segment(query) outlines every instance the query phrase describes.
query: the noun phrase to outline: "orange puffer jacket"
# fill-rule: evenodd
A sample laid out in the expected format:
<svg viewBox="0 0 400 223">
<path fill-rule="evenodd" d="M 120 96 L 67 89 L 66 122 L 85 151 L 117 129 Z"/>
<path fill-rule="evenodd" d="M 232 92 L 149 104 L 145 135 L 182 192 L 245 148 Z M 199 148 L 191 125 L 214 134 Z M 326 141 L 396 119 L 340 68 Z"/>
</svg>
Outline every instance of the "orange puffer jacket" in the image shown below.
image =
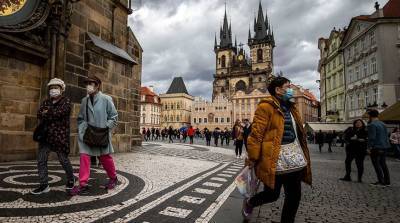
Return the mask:
<svg viewBox="0 0 400 223">
<path fill-rule="evenodd" d="M 273 96 L 269 96 L 260 102 L 256 110 L 252 126 L 251 133 L 248 139 L 247 149 L 249 160 L 255 163 L 256 175 L 265 185 L 272 189 L 274 188 L 275 182 L 276 165 L 280 152 L 281 144 L 284 128 L 284 116 L 280 106 L 280 102 Z M 298 138 L 308 164 L 304 172 L 302 180 L 310 186 L 312 181 L 310 156 L 306 141 L 306 136 L 301 118 L 299 113 L 294 104 L 290 109 L 296 123 Z"/>
</svg>

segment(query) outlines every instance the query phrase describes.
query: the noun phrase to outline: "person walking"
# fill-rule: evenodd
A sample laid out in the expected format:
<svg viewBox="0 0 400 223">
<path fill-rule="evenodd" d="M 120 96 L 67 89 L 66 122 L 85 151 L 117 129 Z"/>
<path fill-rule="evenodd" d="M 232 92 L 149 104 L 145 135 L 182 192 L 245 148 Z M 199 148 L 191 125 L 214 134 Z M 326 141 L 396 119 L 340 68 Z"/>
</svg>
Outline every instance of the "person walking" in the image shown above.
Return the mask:
<svg viewBox="0 0 400 223">
<path fill-rule="evenodd" d="M 234 125 L 233 130 L 233 137 L 235 148 L 235 152 L 237 160 L 242 158 L 242 150 L 244 142 L 244 128 L 241 123 L 239 119 L 237 119 Z"/>
<path fill-rule="evenodd" d="M 245 146 L 246 150 L 247 148 L 247 140 L 251 132 L 251 124 L 248 119 L 244 119 L 243 132 L 243 142 Z"/>
<path fill-rule="evenodd" d="M 147 141 L 146 130 L 143 126 L 142 131 L 142 136 L 145 141 Z"/>
<path fill-rule="evenodd" d="M 151 140 L 154 141 L 155 137 L 155 129 L 153 126 L 151 129 Z"/>
<path fill-rule="evenodd" d="M 156 130 L 156 136 L 155 140 L 158 141 L 160 138 L 160 130 L 158 127 Z"/>
<path fill-rule="evenodd" d="M 331 146 L 332 148 L 333 138 L 333 134 L 332 132 L 328 132 L 326 135 L 326 141 L 328 144 L 328 152 L 331 153 L 332 153 L 332 149 Z"/>
<path fill-rule="evenodd" d="M 173 143 L 173 141 L 172 137 L 173 137 L 175 133 L 171 125 L 168 130 L 169 143 Z"/>
<path fill-rule="evenodd" d="M 324 134 L 322 131 L 323 130 L 318 130 L 320 131 L 316 133 L 316 143 L 317 143 L 319 147 L 319 151 L 320 153 L 322 152 L 322 148 L 324 144 L 325 139 Z"/>
<path fill-rule="evenodd" d="M 225 132 L 224 130 L 225 137 L 225 141 L 227 142 L 225 142 L 228 147 L 230 143 L 231 133 L 227 127 L 225 127 Z"/>
<path fill-rule="evenodd" d="M 346 148 L 345 146 L 346 154 L 345 165 L 346 171 L 346 175 L 339 180 L 347 181 L 351 181 L 351 165 L 353 160 L 355 159 L 356 164 L 358 171 L 358 182 L 362 183 L 362 178 L 364 170 L 364 160 L 367 153 L 367 138 L 368 134 L 364 122 L 360 119 L 358 119 L 353 122 L 353 127 L 349 127 L 344 133 L 345 134 Z"/>
<path fill-rule="evenodd" d="M 367 112 L 369 120 L 368 129 L 368 145 L 370 149 L 370 155 L 377 177 L 378 181 L 370 185 L 377 186 L 390 186 L 390 176 L 388 168 L 386 164 L 386 154 L 390 146 L 389 140 L 388 131 L 384 123 L 379 120 L 378 115 L 379 117 L 379 113 L 376 109 L 372 109 Z"/>
<path fill-rule="evenodd" d="M 218 142 L 220 135 L 220 129 L 217 127 L 216 127 L 213 132 L 214 142 L 215 147 L 218 147 Z"/>
<path fill-rule="evenodd" d="M 86 194 L 89 190 L 88 183 L 90 175 L 90 156 L 97 156 L 109 178 L 109 182 L 103 186 L 108 190 L 114 189 L 117 185 L 118 181 L 114 161 L 111 155 L 114 151 L 112 143 L 112 130 L 117 126 L 118 114 L 111 97 L 101 92 L 100 90 L 102 82 L 97 76 L 90 76 L 84 81 L 87 85 L 87 96 L 82 99 L 79 114 L 77 119 L 78 125 L 78 142 L 80 155 L 79 186 L 75 186 L 70 192 L 71 196 Z M 106 139 L 89 138 L 88 134 L 91 128 L 96 128 L 106 132 Z M 98 140 L 105 140 L 107 145 L 105 146 L 99 144 Z"/>
<path fill-rule="evenodd" d="M 193 139 L 195 134 L 195 130 L 191 124 L 187 130 L 187 135 L 189 136 L 190 144 L 193 144 Z"/>
<path fill-rule="evenodd" d="M 293 223 L 295 219 L 300 202 L 301 196 L 301 180 L 310 185 L 312 181 L 310 156 L 306 140 L 306 136 L 301 117 L 293 101 L 293 91 L 290 87 L 290 81 L 283 77 L 276 77 L 269 83 L 268 90 L 271 96 L 266 97 L 258 104 L 253 121 L 252 130 L 248 139 L 248 148 L 247 146 L 248 158 L 245 163 L 251 167 L 255 168 L 256 175 L 264 184 L 264 190 L 250 198 L 244 200 L 242 210 L 243 215 L 247 220 L 251 215 L 253 208 L 268 203 L 276 201 L 280 196 L 281 187 L 283 186 L 285 191 L 284 202 L 281 215 L 281 223 Z M 289 160 L 292 162 L 285 162 Z"/>
<path fill-rule="evenodd" d="M 211 142 L 211 139 L 212 135 L 210 131 L 206 128 L 205 127 L 204 134 L 206 141 L 206 145 L 209 146 L 210 146 Z"/>
<path fill-rule="evenodd" d="M 400 130 L 397 126 L 393 131 L 390 136 L 390 141 L 393 146 L 394 147 L 397 159 L 400 160 Z"/>
<path fill-rule="evenodd" d="M 150 128 L 147 128 L 146 134 L 147 140 L 151 140 L 151 133 Z"/>
<path fill-rule="evenodd" d="M 40 124 L 38 126 L 35 131 L 34 140 L 39 142 L 38 150 L 37 165 L 40 184 L 38 188 L 34 189 L 31 194 L 37 195 L 49 192 L 50 188 L 48 182 L 48 157 L 50 152 L 56 152 L 59 162 L 65 171 L 67 180 L 66 187 L 67 190 L 73 188 L 75 182 L 75 178 L 73 174 L 73 169 L 68 156 L 70 152 L 70 122 L 71 104 L 70 99 L 64 96 L 65 88 L 64 82 L 61 79 L 55 78 L 48 83 L 48 98 L 42 102 L 37 113 L 37 118 Z"/>
</svg>

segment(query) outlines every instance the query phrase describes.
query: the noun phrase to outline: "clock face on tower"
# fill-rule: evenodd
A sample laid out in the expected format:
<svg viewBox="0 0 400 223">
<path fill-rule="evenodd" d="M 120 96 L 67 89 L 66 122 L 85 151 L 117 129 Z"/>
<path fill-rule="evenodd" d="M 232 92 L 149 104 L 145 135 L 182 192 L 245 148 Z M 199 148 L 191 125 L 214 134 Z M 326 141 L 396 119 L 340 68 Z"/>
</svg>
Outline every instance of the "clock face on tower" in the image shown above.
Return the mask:
<svg viewBox="0 0 400 223">
<path fill-rule="evenodd" d="M 239 55 L 238 58 L 239 61 L 242 61 L 243 59 L 243 55 Z"/>
<path fill-rule="evenodd" d="M 19 11 L 24 7 L 27 1 L 28 0 L 0 0 L 0 16 L 8 16 L 18 12 Z"/>
</svg>

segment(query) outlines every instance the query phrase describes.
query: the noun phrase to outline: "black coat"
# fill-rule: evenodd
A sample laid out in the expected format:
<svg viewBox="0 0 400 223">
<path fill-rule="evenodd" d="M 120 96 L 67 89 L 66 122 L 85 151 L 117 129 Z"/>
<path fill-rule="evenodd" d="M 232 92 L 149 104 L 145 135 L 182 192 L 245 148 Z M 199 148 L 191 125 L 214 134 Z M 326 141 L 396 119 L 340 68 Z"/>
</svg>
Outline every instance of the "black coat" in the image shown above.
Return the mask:
<svg viewBox="0 0 400 223">
<path fill-rule="evenodd" d="M 62 151 L 69 154 L 70 150 L 70 122 L 71 104 L 70 99 L 66 97 L 62 97 L 59 101 L 54 104 L 51 99 L 47 99 L 41 104 L 37 114 L 37 117 L 39 121 L 45 122 L 48 128 L 47 137 L 45 138 L 45 142 L 50 145 L 52 151 Z M 47 110 L 47 112 L 44 111 Z"/>
<path fill-rule="evenodd" d="M 346 143 L 346 150 L 359 154 L 365 154 L 367 149 L 367 141 L 368 133 L 365 128 L 358 129 L 351 127 L 344 132 L 344 139 Z M 353 137 L 356 136 L 356 138 Z"/>
</svg>

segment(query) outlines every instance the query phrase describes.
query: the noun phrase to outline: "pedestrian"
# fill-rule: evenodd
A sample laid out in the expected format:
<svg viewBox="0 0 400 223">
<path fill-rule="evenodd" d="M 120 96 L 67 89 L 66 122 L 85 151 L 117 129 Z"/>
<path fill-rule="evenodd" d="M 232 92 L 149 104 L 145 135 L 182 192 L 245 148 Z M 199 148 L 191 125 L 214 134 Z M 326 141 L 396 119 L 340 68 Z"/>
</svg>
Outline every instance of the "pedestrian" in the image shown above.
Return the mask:
<svg viewBox="0 0 400 223">
<path fill-rule="evenodd" d="M 233 130 L 233 137 L 235 148 L 235 152 L 237 160 L 242 158 L 242 150 L 244 142 L 244 128 L 241 123 L 239 119 L 237 119 L 234 125 Z"/>
<path fill-rule="evenodd" d="M 253 208 L 268 203 L 276 201 L 280 196 L 281 187 L 283 186 L 285 191 L 284 202 L 281 215 L 281 223 L 293 223 L 300 203 L 301 195 L 301 180 L 311 185 L 311 171 L 309 151 L 307 147 L 306 136 L 300 114 L 294 104 L 293 95 L 293 91 L 290 87 L 290 81 L 283 77 L 276 77 L 269 83 L 268 90 L 271 96 L 266 97 L 258 104 L 252 124 L 252 130 L 248 139 L 248 159 L 245 164 L 255 168 L 256 175 L 264 184 L 264 190 L 250 198 L 244 200 L 242 211 L 243 216 L 248 219 L 252 212 Z M 285 162 L 289 160 L 292 162 Z"/>
<path fill-rule="evenodd" d="M 84 97 L 81 102 L 78 118 L 78 142 L 80 155 L 79 186 L 75 186 L 70 192 L 71 196 L 86 194 L 89 188 L 88 186 L 88 182 L 90 175 L 90 156 L 98 156 L 101 163 L 109 178 L 109 182 L 103 186 L 108 190 L 114 189 L 117 185 L 118 181 L 114 161 L 111 155 L 114 151 L 112 143 L 112 130 L 117 126 L 118 114 L 111 97 L 101 92 L 100 90 L 102 82 L 97 76 L 90 76 L 85 81 L 87 88 L 87 96 Z M 89 135 L 91 128 L 96 128 L 97 130 L 96 135 Z M 97 134 L 101 132 L 104 136 L 100 138 Z"/>
<path fill-rule="evenodd" d="M 328 144 L 328 152 L 331 153 L 332 153 L 332 149 L 331 146 L 332 148 L 333 138 L 333 134 L 332 132 L 328 132 L 326 135 L 326 141 Z"/>
<path fill-rule="evenodd" d="M 155 137 L 155 129 L 153 126 L 151 129 L 151 140 L 154 141 Z"/>
<path fill-rule="evenodd" d="M 393 131 L 390 136 L 390 141 L 393 146 L 395 150 L 396 157 L 400 160 L 400 130 L 397 126 Z"/>
<path fill-rule="evenodd" d="M 337 144 L 336 146 L 338 135 L 335 130 L 333 130 L 332 137 L 332 146 L 335 146 L 336 148 Z"/>
<path fill-rule="evenodd" d="M 218 147 L 218 142 L 220 135 L 220 131 L 218 130 L 221 130 L 217 127 L 216 127 L 213 132 L 214 142 L 215 147 Z"/>
<path fill-rule="evenodd" d="M 158 127 L 155 132 L 156 132 L 156 136 L 155 140 L 157 140 L 157 142 L 160 138 L 160 130 Z"/>
<path fill-rule="evenodd" d="M 168 130 L 169 143 L 173 143 L 173 138 L 172 138 L 175 133 L 171 125 Z"/>
<path fill-rule="evenodd" d="M 206 128 L 205 127 L 204 134 L 206 141 L 206 145 L 209 146 L 210 146 L 211 142 L 211 132 Z"/>
<path fill-rule="evenodd" d="M 146 134 L 147 140 L 151 140 L 151 132 L 149 128 L 147 128 Z"/>
<path fill-rule="evenodd" d="M 221 148 L 223 146 L 225 139 L 225 134 L 224 130 L 221 130 L 220 132 L 220 136 Z"/>
<path fill-rule="evenodd" d="M 244 119 L 243 128 L 243 140 L 246 150 L 247 148 L 247 139 L 251 132 L 251 124 L 248 119 Z"/>
<path fill-rule="evenodd" d="M 370 155 L 377 177 L 378 181 L 370 185 L 377 186 L 390 186 L 390 176 L 388 168 L 386 164 L 386 154 L 390 146 L 389 140 L 388 131 L 384 123 L 379 120 L 378 115 L 379 117 L 379 113 L 376 109 L 372 109 L 367 112 L 369 120 L 368 129 L 368 145 L 370 149 Z"/>
<path fill-rule="evenodd" d="M 49 192 L 50 188 L 48 182 L 48 157 L 50 152 L 56 152 L 59 162 L 65 171 L 67 180 L 66 189 L 72 189 L 75 182 L 75 178 L 73 174 L 73 169 L 68 156 L 70 152 L 70 122 L 71 104 L 70 99 L 64 96 L 65 88 L 65 84 L 61 79 L 53 78 L 48 84 L 48 96 L 41 104 L 37 113 L 37 118 L 40 124 L 38 126 L 35 131 L 34 140 L 39 142 L 38 149 L 37 165 L 40 184 L 38 188 L 34 189 L 31 193 L 37 195 Z"/>
<path fill-rule="evenodd" d="M 356 164 L 358 172 L 358 182 L 362 183 L 362 178 L 364 170 L 364 160 L 367 153 L 367 138 L 368 134 L 364 122 L 360 119 L 358 119 L 353 122 L 353 127 L 349 127 L 344 133 L 345 134 L 346 148 L 345 146 L 346 154 L 345 165 L 346 171 L 346 175 L 339 180 L 347 181 L 351 181 L 351 165 L 353 160 L 355 159 Z"/>
<path fill-rule="evenodd" d="M 147 141 L 146 130 L 143 126 L 142 131 L 142 136 L 145 141 Z"/>
<path fill-rule="evenodd" d="M 190 140 L 190 144 L 193 144 L 193 139 L 195 134 L 195 130 L 192 125 L 189 125 L 189 127 L 187 131 L 187 135 L 188 135 Z"/>
<path fill-rule="evenodd" d="M 322 131 L 323 130 L 319 130 L 318 134 L 317 132 L 316 135 L 316 141 L 319 147 L 319 151 L 320 153 L 322 152 L 322 148 L 324 144 L 325 139 L 324 134 Z"/>
<path fill-rule="evenodd" d="M 225 127 L 225 138 L 226 144 L 228 147 L 230 143 L 231 133 L 227 127 Z"/>
</svg>

